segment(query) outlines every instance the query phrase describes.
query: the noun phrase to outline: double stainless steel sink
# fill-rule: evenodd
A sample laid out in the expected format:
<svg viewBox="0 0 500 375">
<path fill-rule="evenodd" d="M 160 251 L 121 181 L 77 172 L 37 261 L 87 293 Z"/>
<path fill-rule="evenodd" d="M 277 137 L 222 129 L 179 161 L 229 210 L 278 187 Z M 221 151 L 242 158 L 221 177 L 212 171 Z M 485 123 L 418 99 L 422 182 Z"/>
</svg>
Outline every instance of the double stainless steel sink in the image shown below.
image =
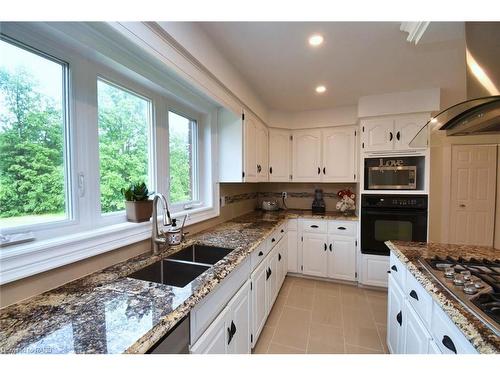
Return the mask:
<svg viewBox="0 0 500 375">
<path fill-rule="evenodd" d="M 223 258 L 230 253 L 233 249 L 211 246 L 195 244 L 184 248 L 178 252 L 169 256 L 165 259 L 152 264 L 131 274 L 128 277 L 146 281 L 154 282 L 177 287 L 184 287 Z"/>
</svg>

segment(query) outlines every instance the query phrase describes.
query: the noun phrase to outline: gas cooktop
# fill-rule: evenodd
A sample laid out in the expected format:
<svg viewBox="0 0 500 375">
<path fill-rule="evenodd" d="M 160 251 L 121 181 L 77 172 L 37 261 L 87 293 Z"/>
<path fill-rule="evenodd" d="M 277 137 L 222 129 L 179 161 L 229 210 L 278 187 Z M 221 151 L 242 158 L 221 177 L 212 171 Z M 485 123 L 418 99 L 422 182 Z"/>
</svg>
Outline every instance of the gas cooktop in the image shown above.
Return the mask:
<svg viewBox="0 0 500 375">
<path fill-rule="evenodd" d="M 500 331 L 500 260 L 474 259 L 475 258 L 468 259 L 448 257 L 444 258 L 436 257 L 429 259 L 420 259 L 420 263 L 430 272 L 435 279 L 459 301 L 488 326 L 498 335 Z"/>
</svg>

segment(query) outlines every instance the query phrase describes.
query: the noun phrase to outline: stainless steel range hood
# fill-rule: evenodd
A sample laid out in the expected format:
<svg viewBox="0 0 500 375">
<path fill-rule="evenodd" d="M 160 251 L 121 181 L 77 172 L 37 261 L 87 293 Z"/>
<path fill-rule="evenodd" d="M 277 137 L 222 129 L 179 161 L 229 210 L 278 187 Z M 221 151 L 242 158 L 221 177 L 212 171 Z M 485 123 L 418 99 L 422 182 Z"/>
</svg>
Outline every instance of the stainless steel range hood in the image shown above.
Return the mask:
<svg viewBox="0 0 500 375">
<path fill-rule="evenodd" d="M 467 100 L 457 104 L 441 112 L 430 120 L 420 131 L 410 143 L 410 146 L 419 147 L 428 140 L 429 133 L 440 131 L 445 131 L 447 136 L 487 134 L 500 134 L 500 22 L 465 22 L 466 57 L 466 88 Z"/>
</svg>

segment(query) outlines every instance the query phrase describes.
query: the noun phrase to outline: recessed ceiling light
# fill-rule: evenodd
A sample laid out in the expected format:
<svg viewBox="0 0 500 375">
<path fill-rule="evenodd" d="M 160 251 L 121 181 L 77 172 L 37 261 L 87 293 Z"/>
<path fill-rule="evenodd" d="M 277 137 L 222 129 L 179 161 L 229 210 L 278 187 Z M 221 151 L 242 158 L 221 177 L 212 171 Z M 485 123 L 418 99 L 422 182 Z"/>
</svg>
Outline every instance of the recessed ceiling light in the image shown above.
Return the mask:
<svg viewBox="0 0 500 375">
<path fill-rule="evenodd" d="M 316 87 L 315 90 L 317 93 L 321 93 L 320 94 L 325 92 L 326 91 L 326 87 L 322 85 L 320 85 Z"/>
<path fill-rule="evenodd" d="M 322 35 L 318 34 L 313 34 L 315 35 L 310 36 L 308 40 L 308 41 L 310 45 L 315 47 L 320 45 L 323 43 L 324 39 Z"/>
</svg>

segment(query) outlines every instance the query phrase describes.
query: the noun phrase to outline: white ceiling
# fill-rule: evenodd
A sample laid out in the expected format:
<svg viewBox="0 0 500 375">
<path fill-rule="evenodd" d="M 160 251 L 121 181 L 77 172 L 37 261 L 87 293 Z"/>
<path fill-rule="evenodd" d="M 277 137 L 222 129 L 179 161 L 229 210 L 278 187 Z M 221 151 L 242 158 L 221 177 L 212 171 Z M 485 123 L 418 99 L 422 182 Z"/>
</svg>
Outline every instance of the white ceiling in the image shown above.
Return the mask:
<svg viewBox="0 0 500 375">
<path fill-rule="evenodd" d="M 460 78 L 465 65 L 463 23 L 431 23 L 429 31 L 417 46 L 406 41 L 407 34 L 399 31 L 400 23 L 388 22 L 204 22 L 200 24 L 219 50 L 236 68 L 260 97 L 270 110 L 295 111 L 322 109 L 356 104 L 360 96 L 440 86 L 444 90 L 456 90 L 462 83 Z M 312 33 L 321 33 L 326 39 L 320 48 L 311 48 L 306 41 Z M 315 94 L 314 88 L 319 84 L 324 84 L 328 90 L 324 95 Z"/>
</svg>

